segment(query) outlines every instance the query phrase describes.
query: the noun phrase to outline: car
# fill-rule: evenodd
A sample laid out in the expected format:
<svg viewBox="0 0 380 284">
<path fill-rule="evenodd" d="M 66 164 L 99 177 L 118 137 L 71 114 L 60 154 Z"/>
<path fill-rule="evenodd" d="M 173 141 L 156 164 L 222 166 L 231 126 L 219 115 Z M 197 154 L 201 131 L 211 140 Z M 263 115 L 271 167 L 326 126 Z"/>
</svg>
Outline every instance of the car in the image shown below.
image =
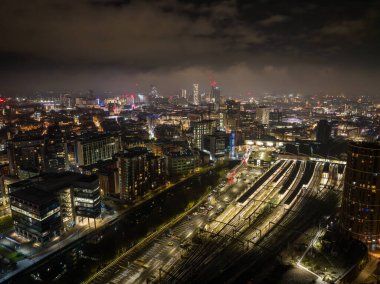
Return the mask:
<svg viewBox="0 0 380 284">
<path fill-rule="evenodd" d="M 200 206 L 200 210 L 205 210 L 206 208 L 204 206 Z"/>
<path fill-rule="evenodd" d="M 172 242 L 168 242 L 168 246 L 174 246 L 174 243 Z"/>
</svg>

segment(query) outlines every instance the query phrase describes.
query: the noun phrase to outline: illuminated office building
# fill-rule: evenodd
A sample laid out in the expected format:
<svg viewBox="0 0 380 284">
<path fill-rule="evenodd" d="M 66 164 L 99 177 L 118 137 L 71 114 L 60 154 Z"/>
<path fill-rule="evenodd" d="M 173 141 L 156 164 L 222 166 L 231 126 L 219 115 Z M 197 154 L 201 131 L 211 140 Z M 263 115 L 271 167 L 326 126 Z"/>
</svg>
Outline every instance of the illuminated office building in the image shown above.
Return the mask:
<svg viewBox="0 0 380 284">
<path fill-rule="evenodd" d="M 45 242 L 74 226 L 76 223 L 90 218 L 95 219 L 100 215 L 100 194 L 98 177 L 94 175 L 83 175 L 71 172 L 65 172 L 61 173 L 49 173 L 11 184 L 9 187 L 9 195 L 11 211 L 16 233 L 31 240 L 39 242 Z"/>
<path fill-rule="evenodd" d="M 200 101 L 199 90 L 199 84 L 195 84 L 197 83 L 193 84 L 193 104 L 195 105 L 199 105 Z"/>
<path fill-rule="evenodd" d="M 187 99 L 187 90 L 185 89 L 181 89 L 181 96 L 182 98 Z"/>
</svg>

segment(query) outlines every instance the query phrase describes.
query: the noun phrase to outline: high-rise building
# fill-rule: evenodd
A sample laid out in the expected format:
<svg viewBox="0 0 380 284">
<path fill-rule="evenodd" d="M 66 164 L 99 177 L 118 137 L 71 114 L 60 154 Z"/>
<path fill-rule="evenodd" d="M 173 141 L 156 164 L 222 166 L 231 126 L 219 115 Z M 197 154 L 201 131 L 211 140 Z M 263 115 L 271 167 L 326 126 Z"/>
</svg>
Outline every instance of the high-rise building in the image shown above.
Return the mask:
<svg viewBox="0 0 380 284">
<path fill-rule="evenodd" d="M 214 104 L 214 109 L 215 111 L 219 111 L 220 107 L 221 99 L 221 95 L 220 88 L 218 86 L 214 85 L 212 85 L 211 88 L 210 98 L 212 103 Z"/>
<path fill-rule="evenodd" d="M 217 125 L 216 124 L 216 120 L 204 120 L 200 121 L 194 122 L 191 123 L 193 128 L 193 146 L 196 148 L 201 149 L 202 147 L 202 138 L 204 135 L 208 135 L 213 134 L 216 129 Z"/>
<path fill-rule="evenodd" d="M 195 105 L 199 105 L 200 101 L 199 90 L 199 84 L 195 83 L 193 85 L 193 104 Z"/>
<path fill-rule="evenodd" d="M 185 99 L 187 99 L 187 90 L 186 89 L 182 89 L 181 92 L 181 97 Z"/>
<path fill-rule="evenodd" d="M 282 111 L 278 109 L 274 109 L 270 112 L 269 117 L 269 121 L 272 122 L 277 123 L 281 123 L 282 121 Z"/>
<path fill-rule="evenodd" d="M 366 245 L 380 245 L 380 157 L 380 144 L 378 143 L 350 143 L 348 147 L 347 160 L 342 203 L 341 218 L 341 225 L 343 230 L 353 237 L 364 242 Z M 372 246 L 369 248 L 377 248 Z"/>
<path fill-rule="evenodd" d="M 126 149 L 123 153 L 119 153 L 117 156 L 118 161 L 117 163 L 119 171 L 119 187 L 122 199 L 132 201 L 138 196 L 142 196 L 146 190 L 147 186 L 147 172 L 148 170 L 146 161 L 148 152 L 146 148 L 135 147 L 137 148 Z"/>
<path fill-rule="evenodd" d="M 77 166 L 85 166 L 93 164 L 101 160 L 107 160 L 112 158 L 114 154 L 118 153 L 121 149 L 121 137 L 117 134 L 90 134 L 88 135 L 84 135 L 78 138 L 75 142 L 74 149 L 76 162 Z"/>
<path fill-rule="evenodd" d="M 151 89 L 149 93 L 149 96 L 152 98 L 156 98 L 160 97 L 160 95 L 156 86 L 155 85 L 151 85 Z"/>
<path fill-rule="evenodd" d="M 11 174 L 15 175 L 19 175 L 21 170 L 33 171 L 38 172 L 42 171 L 44 167 L 43 163 L 44 151 L 44 145 L 45 141 L 44 137 L 40 136 L 30 135 L 25 134 L 23 135 L 18 135 L 8 143 L 8 154 Z"/>
<path fill-rule="evenodd" d="M 264 125 L 268 125 L 269 123 L 270 108 L 263 106 L 259 106 L 261 107 L 256 108 L 256 121 L 259 122 Z"/>
<path fill-rule="evenodd" d="M 240 129 L 241 115 L 240 107 L 240 103 L 239 101 L 231 100 L 227 100 L 226 103 L 226 110 L 223 114 L 224 125 L 224 129 L 229 133 L 232 131 L 236 131 Z"/>
<path fill-rule="evenodd" d="M 147 191 L 156 187 L 162 183 L 164 179 L 164 161 L 163 159 L 148 152 L 147 148 L 143 147 L 136 147 L 134 148 L 126 149 L 125 151 L 117 155 L 117 167 L 119 171 L 119 186 L 121 198 L 129 201 L 133 201 L 139 196 L 143 196 Z"/>
<path fill-rule="evenodd" d="M 119 184 L 119 180 L 118 169 L 114 168 L 108 168 L 104 167 L 104 168 L 98 170 L 97 174 L 99 178 L 99 180 L 100 192 L 102 196 L 118 196 L 120 195 Z"/>
<path fill-rule="evenodd" d="M 332 127 L 327 120 L 320 120 L 317 125 L 316 130 L 316 141 L 323 144 L 327 143 L 330 140 L 331 136 Z"/>
<path fill-rule="evenodd" d="M 163 156 L 154 155 L 153 153 L 149 152 L 147 156 L 147 163 L 148 171 L 147 175 L 148 179 L 148 185 L 147 190 L 151 190 L 156 188 L 161 185 L 165 182 L 165 160 Z"/>
<path fill-rule="evenodd" d="M 67 145 L 64 137 L 59 126 L 58 125 L 48 126 L 47 134 L 45 138 L 44 157 L 44 170 L 47 172 L 62 172 L 68 169 L 67 166 L 68 166 Z"/>
</svg>

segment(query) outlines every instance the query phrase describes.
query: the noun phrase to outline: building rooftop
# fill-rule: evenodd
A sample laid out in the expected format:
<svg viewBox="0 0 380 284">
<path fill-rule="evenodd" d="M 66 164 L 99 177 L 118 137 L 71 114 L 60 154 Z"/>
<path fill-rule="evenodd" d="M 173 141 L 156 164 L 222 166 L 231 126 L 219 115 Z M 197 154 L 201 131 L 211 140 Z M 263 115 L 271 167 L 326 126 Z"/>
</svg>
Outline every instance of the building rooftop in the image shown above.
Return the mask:
<svg viewBox="0 0 380 284">
<path fill-rule="evenodd" d="M 148 149 L 145 147 L 135 147 L 131 148 L 124 150 L 125 151 L 116 155 L 119 157 L 123 157 L 130 158 L 142 155 L 148 154 Z"/>
<path fill-rule="evenodd" d="M 30 187 L 15 191 L 9 194 L 11 197 L 18 198 L 24 200 L 26 200 L 34 204 L 39 205 L 43 205 L 48 203 L 57 198 L 50 192 L 38 189 L 38 188 L 32 186 Z"/>
<path fill-rule="evenodd" d="M 54 193 L 77 182 L 84 183 L 94 183 L 97 179 L 97 175 L 83 175 L 78 173 L 70 172 L 63 172 L 61 173 L 47 173 L 25 180 L 20 181 L 12 184 L 11 188 L 15 190 L 14 192 L 25 191 L 29 191 L 29 189 L 33 188 L 37 190 L 46 192 L 47 193 Z"/>
<path fill-rule="evenodd" d="M 75 139 L 78 141 L 87 142 L 91 142 L 98 139 L 101 139 L 109 137 L 113 137 L 116 136 L 110 133 L 98 133 L 90 132 L 92 133 L 87 133 L 83 134 Z"/>
<path fill-rule="evenodd" d="M 190 157 L 194 156 L 194 152 L 190 150 L 187 150 L 183 151 L 177 151 L 169 152 L 165 154 L 166 156 L 175 157 Z"/>
</svg>

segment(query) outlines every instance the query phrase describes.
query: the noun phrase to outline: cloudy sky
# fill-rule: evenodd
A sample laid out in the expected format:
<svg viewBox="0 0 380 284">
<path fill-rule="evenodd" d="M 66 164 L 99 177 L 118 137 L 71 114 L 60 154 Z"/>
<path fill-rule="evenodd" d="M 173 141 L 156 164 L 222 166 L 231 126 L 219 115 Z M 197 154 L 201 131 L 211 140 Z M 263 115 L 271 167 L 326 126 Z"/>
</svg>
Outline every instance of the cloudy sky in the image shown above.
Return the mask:
<svg viewBox="0 0 380 284">
<path fill-rule="evenodd" d="M 331 1 L 268 0 L 254 1 L 222 1 L 138 0 L 132 1 L 90 0 L 0 0 L 0 91 L 2 95 L 30 94 L 37 91 L 85 91 L 92 88 L 98 95 L 108 91 L 116 93 L 146 91 L 154 83 L 163 95 L 178 94 L 181 88 L 190 88 L 193 82 L 199 82 L 202 90 L 208 90 L 210 81 L 216 80 L 221 87 L 224 95 L 236 97 L 251 95 L 258 96 L 266 92 L 298 92 L 302 93 L 327 92 L 343 92 L 347 94 L 367 94 L 380 97 L 380 1 L 339 0 Z"/>
</svg>

